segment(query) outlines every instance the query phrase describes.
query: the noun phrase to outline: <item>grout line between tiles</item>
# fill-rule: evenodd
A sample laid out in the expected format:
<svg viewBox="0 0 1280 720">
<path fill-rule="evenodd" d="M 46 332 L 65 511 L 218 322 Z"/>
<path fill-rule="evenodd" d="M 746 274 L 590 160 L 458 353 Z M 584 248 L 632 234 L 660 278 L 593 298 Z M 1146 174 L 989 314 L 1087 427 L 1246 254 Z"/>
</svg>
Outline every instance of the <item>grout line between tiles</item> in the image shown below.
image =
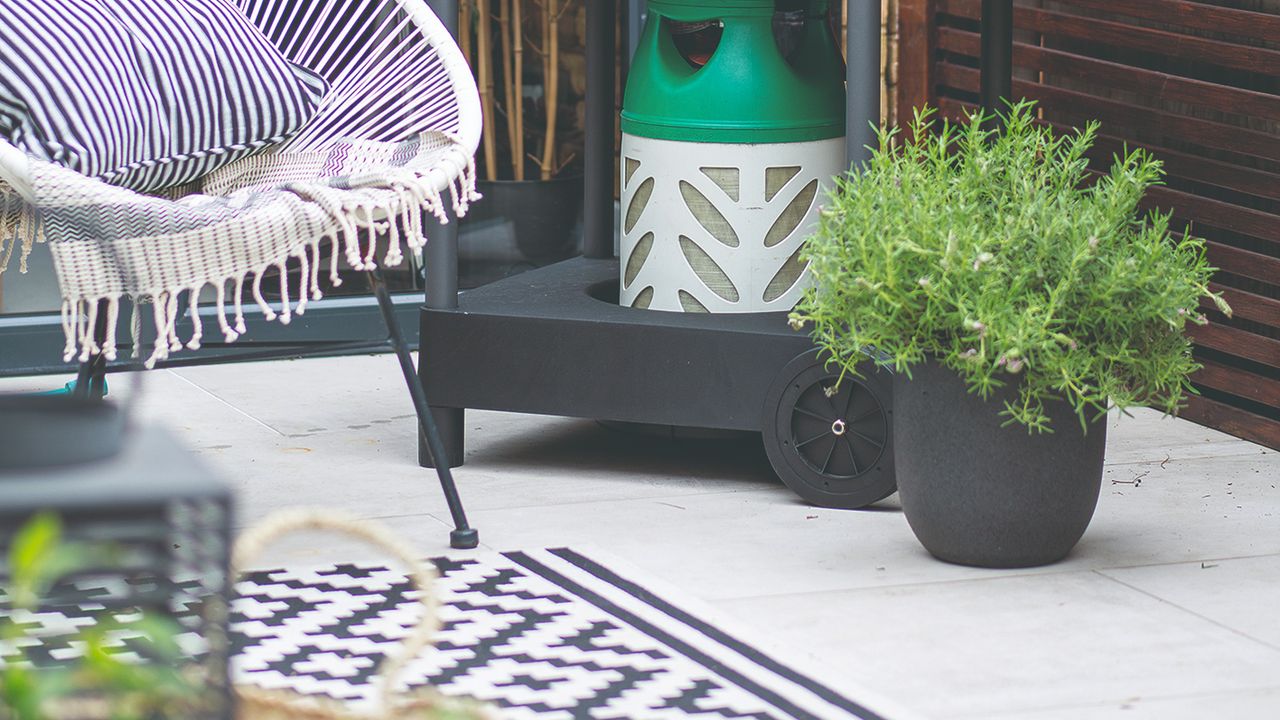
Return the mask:
<svg viewBox="0 0 1280 720">
<path fill-rule="evenodd" d="M 1153 460 L 1131 460 L 1115 462 L 1106 462 L 1104 467 L 1121 467 L 1137 465 L 1149 465 L 1165 463 L 1169 464 L 1192 461 L 1223 459 L 1233 459 L 1245 457 L 1256 457 L 1260 458 L 1276 454 L 1274 452 L 1259 446 L 1255 446 L 1246 450 L 1226 453 L 1201 455 Z"/>
<path fill-rule="evenodd" d="M 1175 608 L 1232 633 L 1236 635 L 1273 650 L 1280 651 L 1280 646 L 1257 638 L 1221 622 L 1140 587 L 1107 574 L 1106 570 L 1096 569 L 1093 573 L 1129 589 L 1147 596 L 1170 607 Z"/>
<path fill-rule="evenodd" d="M 946 716 L 951 720 L 1033 720 L 1033 716 L 1028 713 L 1038 714 L 1067 710 L 1105 709 L 1120 705 L 1129 705 L 1140 707 L 1147 703 L 1202 699 L 1223 696 L 1233 696 L 1245 693 L 1280 693 L 1280 685 L 1263 685 L 1249 688 L 1214 690 L 1206 690 L 1202 692 L 1149 695 L 1078 704 L 1055 705 L 1020 709 L 994 715 L 984 712 L 969 712 Z"/>
<path fill-rule="evenodd" d="M 762 490 L 758 488 L 745 488 L 738 490 L 714 490 L 702 492 L 694 492 L 672 495 L 668 494 L 639 497 L 623 497 L 611 499 L 592 499 L 560 501 L 525 505 L 467 508 L 468 512 L 499 512 L 513 510 L 541 509 L 565 506 L 572 506 L 596 503 L 616 503 L 643 502 L 664 503 L 668 501 L 675 503 L 682 499 L 720 495 L 738 495 Z M 411 516 L 417 513 L 378 515 L 373 519 L 388 519 Z M 466 505 L 466 495 L 465 480 L 459 476 L 459 489 L 463 496 L 464 505 Z M 824 511 L 829 510 L 824 508 L 808 508 L 812 511 Z M 809 506 L 797 505 L 798 508 L 805 508 Z M 894 508 L 891 512 L 900 512 Z"/>
<path fill-rule="evenodd" d="M 980 577 L 969 577 L 854 586 L 842 588 L 827 588 L 816 590 L 753 594 L 749 595 L 715 596 L 706 599 L 713 602 L 747 600 L 794 596 L 819 595 L 833 593 L 872 591 L 961 583 L 982 582 L 1016 578 L 1034 578 L 1085 572 L 1102 574 L 1107 571 L 1182 565 L 1198 562 L 1220 562 L 1271 557 L 1280 557 L 1280 553 L 1263 553 L 1263 554 L 1217 558 L 1194 559 L 1126 566 L 1112 566 L 1104 568 L 1074 567 L 1063 566 L 1062 569 L 1033 571 L 1006 570 L 992 571 L 992 575 Z M 1106 575 L 1111 581 L 1116 579 Z"/>
<path fill-rule="evenodd" d="M 281 437 L 287 437 L 286 434 L 269 424 L 235 405 L 191 379 L 173 370 L 166 370 L 166 372 L 197 389 L 239 414 L 277 435 Z"/>
<path fill-rule="evenodd" d="M 1280 557 L 1280 552 L 1265 552 L 1246 555 L 1241 555 L 1184 559 L 1161 562 L 1144 563 L 1131 565 L 1115 565 L 1090 569 L 1097 571 L 1114 571 L 1153 567 L 1161 567 L 1210 562 L 1225 562 L 1239 560 L 1246 560 L 1273 557 Z"/>
</svg>

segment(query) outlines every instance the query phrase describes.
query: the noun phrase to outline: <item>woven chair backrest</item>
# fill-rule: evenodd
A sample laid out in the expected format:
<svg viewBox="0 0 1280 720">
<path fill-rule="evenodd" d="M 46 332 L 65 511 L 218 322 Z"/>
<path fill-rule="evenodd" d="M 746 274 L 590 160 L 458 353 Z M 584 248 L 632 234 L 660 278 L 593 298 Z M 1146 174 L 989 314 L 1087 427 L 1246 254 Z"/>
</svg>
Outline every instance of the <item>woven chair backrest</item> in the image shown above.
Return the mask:
<svg viewBox="0 0 1280 720">
<path fill-rule="evenodd" d="M 328 80 L 332 87 L 319 113 L 302 132 L 287 143 L 281 151 L 308 151 L 322 149 L 336 138 L 348 138 L 393 143 L 430 130 L 448 133 L 473 151 L 480 137 L 480 116 L 478 92 L 467 64 L 448 32 L 422 0 L 239 0 L 239 7 L 290 60 L 316 71 Z"/>
</svg>

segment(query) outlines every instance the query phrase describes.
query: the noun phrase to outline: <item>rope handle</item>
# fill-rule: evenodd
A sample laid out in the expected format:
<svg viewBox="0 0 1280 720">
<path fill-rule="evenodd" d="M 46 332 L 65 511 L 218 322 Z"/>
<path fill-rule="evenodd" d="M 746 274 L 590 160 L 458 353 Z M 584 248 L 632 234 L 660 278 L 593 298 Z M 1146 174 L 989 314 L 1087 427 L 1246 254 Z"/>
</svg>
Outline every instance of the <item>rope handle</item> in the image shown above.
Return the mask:
<svg viewBox="0 0 1280 720">
<path fill-rule="evenodd" d="M 253 559 L 259 556 L 269 543 L 287 534 L 306 530 L 334 531 L 353 536 L 392 554 L 411 571 L 410 576 L 419 596 L 423 611 L 418 623 L 402 642 L 398 653 L 384 657 L 374 679 L 376 710 L 372 717 L 388 717 L 393 701 L 393 687 L 407 666 L 429 643 L 439 627 L 438 602 L 433 586 L 438 575 L 430 564 L 418 559 L 414 550 L 383 526 L 344 512 L 322 509 L 301 508 L 276 512 L 240 535 L 233 550 L 231 562 L 233 578 L 238 578 Z M 237 686 L 237 692 L 243 694 L 250 689 Z"/>
</svg>

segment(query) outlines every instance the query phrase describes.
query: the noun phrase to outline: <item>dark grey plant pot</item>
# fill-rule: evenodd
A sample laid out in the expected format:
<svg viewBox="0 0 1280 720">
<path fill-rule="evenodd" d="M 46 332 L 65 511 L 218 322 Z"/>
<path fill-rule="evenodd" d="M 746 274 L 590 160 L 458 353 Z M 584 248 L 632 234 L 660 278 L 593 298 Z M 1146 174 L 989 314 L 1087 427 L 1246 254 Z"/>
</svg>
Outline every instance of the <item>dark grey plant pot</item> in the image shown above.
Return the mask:
<svg viewBox="0 0 1280 720">
<path fill-rule="evenodd" d="M 1044 565 L 1063 560 L 1081 538 L 1092 517 L 1099 496 L 1105 450 L 1106 418 L 1093 422 L 1085 434 L 1072 408 L 1062 400 L 1045 407 L 1054 432 L 1031 434 L 1020 424 L 1003 427 L 1003 401 L 1016 395 L 1015 387 L 1004 387 L 985 400 L 969 392 L 959 375 L 932 360 L 912 368 L 913 379 L 895 373 L 893 429 L 896 473 L 902 507 L 915 536 L 933 556 L 950 563 L 993 568 L 1011 568 Z"/>
<path fill-rule="evenodd" d="M 579 174 L 544 180 L 508 181 L 478 181 L 478 190 L 485 198 L 475 204 L 463 222 L 477 223 L 492 219 L 504 219 L 512 223 L 515 249 L 527 260 L 538 265 L 544 265 L 572 257 L 578 244 L 573 232 L 582 210 L 584 186 L 584 177 Z"/>
</svg>

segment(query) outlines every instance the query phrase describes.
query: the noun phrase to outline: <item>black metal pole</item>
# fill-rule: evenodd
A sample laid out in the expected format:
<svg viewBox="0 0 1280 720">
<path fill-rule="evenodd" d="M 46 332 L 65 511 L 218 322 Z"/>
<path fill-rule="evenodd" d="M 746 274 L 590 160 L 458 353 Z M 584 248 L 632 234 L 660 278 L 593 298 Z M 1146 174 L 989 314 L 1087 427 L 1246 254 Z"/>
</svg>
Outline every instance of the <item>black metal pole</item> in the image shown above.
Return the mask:
<svg viewBox="0 0 1280 720">
<path fill-rule="evenodd" d="M 615 120 L 616 0 L 590 0 L 587 4 L 586 77 L 586 108 L 584 150 L 584 257 L 605 260 L 614 256 L 614 224 L 613 201 L 615 159 L 614 154 Z"/>
<path fill-rule="evenodd" d="M 982 0 L 980 52 L 980 101 L 984 112 L 1004 112 L 1007 101 L 1012 98 L 1013 36 L 1013 0 Z"/>
<path fill-rule="evenodd" d="M 443 224 L 428 215 L 424 229 L 430 239 L 424 251 L 424 266 L 425 302 L 428 307 L 439 309 L 457 308 L 458 274 L 458 235 L 456 222 Z M 429 0 L 429 5 L 448 30 L 456 37 L 458 30 L 458 0 Z M 483 118 L 487 123 L 490 118 Z"/>
<path fill-rule="evenodd" d="M 429 239 L 424 251 L 425 306 L 434 309 L 456 309 L 458 305 L 459 271 L 458 254 L 458 228 L 456 220 L 443 225 L 433 217 L 427 216 L 424 229 Z M 461 465 L 464 454 L 464 413 L 463 409 L 433 407 L 431 411 L 445 449 L 445 455 L 454 467 Z M 428 0 L 431 8 L 454 37 L 458 36 L 458 0 Z M 425 467 L 433 467 L 432 454 L 424 441 L 419 443 L 419 464 Z M 420 352 L 429 346 L 429 338 L 419 337 Z"/>
<path fill-rule="evenodd" d="M 381 268 L 376 268 L 368 273 L 369 283 L 377 299 L 388 333 L 388 337 L 394 349 L 411 396 L 418 420 L 420 441 L 425 442 L 431 457 L 436 459 L 434 466 L 455 527 L 450 533 L 450 546 L 457 549 L 470 549 L 478 546 L 478 531 L 469 526 L 461 499 L 451 473 L 447 452 L 434 421 L 420 380 L 413 365 L 408 346 L 405 341 L 395 314 L 394 305 L 387 289 Z"/>
<path fill-rule="evenodd" d="M 862 164 L 870 158 L 870 148 L 875 146 L 876 138 L 873 127 L 880 123 L 880 0 L 847 0 L 846 115 L 846 157 L 850 168 Z"/>
</svg>

